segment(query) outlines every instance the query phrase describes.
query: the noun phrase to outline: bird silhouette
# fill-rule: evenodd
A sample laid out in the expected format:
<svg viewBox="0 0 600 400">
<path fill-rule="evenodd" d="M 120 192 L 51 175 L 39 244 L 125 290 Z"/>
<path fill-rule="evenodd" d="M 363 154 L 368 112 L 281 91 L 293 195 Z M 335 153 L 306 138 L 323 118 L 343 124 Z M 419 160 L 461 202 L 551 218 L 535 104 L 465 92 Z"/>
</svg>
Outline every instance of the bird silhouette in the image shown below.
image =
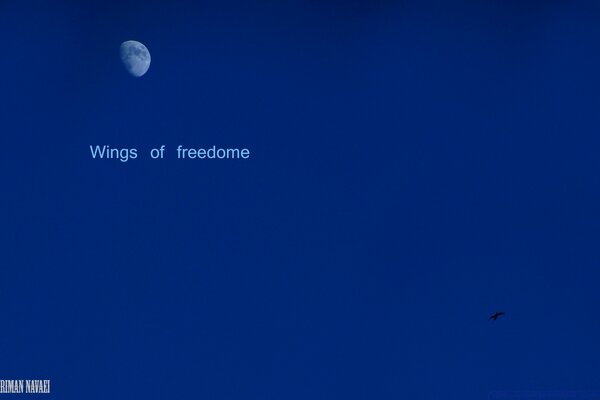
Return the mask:
<svg viewBox="0 0 600 400">
<path fill-rule="evenodd" d="M 491 316 L 490 316 L 489 320 L 491 320 L 495 321 L 501 316 L 505 315 L 505 313 L 503 312 L 496 312 Z"/>
</svg>

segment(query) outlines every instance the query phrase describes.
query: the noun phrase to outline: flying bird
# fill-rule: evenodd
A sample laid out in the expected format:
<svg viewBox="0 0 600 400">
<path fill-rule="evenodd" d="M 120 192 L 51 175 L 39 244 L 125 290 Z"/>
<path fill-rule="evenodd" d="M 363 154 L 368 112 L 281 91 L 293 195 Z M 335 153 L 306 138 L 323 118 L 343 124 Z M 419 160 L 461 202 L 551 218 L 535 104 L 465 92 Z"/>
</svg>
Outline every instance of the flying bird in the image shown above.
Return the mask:
<svg viewBox="0 0 600 400">
<path fill-rule="evenodd" d="M 490 315 L 489 321 L 490 320 L 496 321 L 500 316 L 502 316 L 506 314 L 503 312 L 498 312 L 494 313 L 491 317 Z"/>
</svg>

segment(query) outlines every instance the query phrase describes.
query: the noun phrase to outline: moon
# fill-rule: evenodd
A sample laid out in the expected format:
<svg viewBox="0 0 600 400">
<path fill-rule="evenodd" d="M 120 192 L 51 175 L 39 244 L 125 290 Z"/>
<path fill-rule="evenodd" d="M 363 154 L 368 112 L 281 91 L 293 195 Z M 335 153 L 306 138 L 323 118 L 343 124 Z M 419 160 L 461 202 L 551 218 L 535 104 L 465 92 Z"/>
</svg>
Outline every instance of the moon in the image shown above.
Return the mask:
<svg viewBox="0 0 600 400">
<path fill-rule="evenodd" d="M 137 41 L 131 40 L 123 42 L 120 46 L 120 57 L 126 70 L 135 77 L 142 77 L 148 70 L 151 63 L 151 57 L 150 53 L 145 45 Z"/>
</svg>

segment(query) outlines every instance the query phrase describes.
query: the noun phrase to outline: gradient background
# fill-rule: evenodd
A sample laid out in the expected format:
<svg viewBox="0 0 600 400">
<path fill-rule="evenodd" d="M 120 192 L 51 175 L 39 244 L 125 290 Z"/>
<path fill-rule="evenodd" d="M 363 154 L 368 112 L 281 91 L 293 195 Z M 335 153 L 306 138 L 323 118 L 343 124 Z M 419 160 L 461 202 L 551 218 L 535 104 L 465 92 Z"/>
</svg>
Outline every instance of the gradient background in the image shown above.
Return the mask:
<svg viewBox="0 0 600 400">
<path fill-rule="evenodd" d="M 484 399 L 497 390 L 600 390 L 600 178 L 600 50 L 600 7 L 593 2 L 541 1 L 139 1 L 3 1 L 0 5 L 0 379 L 52 379 L 52 395 L 41 397 L 61 399 Z M 178 143 L 191 147 L 250 147 L 253 157 L 246 161 L 177 161 L 171 155 Z M 143 41 L 151 51 L 153 62 L 148 74 L 139 80 L 128 75 L 119 61 L 119 44 L 128 38 Z M 90 143 L 139 148 L 142 157 L 129 162 L 91 160 Z M 172 158 L 153 162 L 146 152 L 164 143 Z M 486 319 L 496 310 L 506 311 L 506 317 L 493 324 Z"/>
</svg>

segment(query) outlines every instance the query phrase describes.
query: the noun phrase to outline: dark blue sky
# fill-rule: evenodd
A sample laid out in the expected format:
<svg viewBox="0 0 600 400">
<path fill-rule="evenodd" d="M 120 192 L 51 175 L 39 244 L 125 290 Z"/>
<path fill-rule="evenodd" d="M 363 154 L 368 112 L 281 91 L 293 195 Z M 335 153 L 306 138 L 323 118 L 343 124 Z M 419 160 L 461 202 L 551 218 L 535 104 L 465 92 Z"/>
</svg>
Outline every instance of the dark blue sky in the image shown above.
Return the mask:
<svg viewBox="0 0 600 400">
<path fill-rule="evenodd" d="M 591 2 L 525 1 L 289 1 L 177 1 L 79 2 L 7 1 L 0 3 L 0 175 L 3 183 L 0 199 L 0 301 L 1 313 L 0 379 L 50 378 L 56 399 L 165 398 L 224 399 L 483 399 L 496 390 L 600 390 L 600 258 L 600 117 L 600 8 Z M 250 161 L 178 161 L 171 156 L 179 143 L 190 147 L 225 146 L 250 148 Z M 119 44 L 128 39 L 141 40 L 151 50 L 153 63 L 147 75 L 137 80 L 127 74 L 119 61 Z M 128 162 L 91 160 L 88 145 L 138 147 L 141 157 Z M 150 161 L 147 151 L 165 143 L 170 159 Z M 507 311 L 506 317 L 493 324 L 486 319 L 495 310 Z"/>
</svg>

